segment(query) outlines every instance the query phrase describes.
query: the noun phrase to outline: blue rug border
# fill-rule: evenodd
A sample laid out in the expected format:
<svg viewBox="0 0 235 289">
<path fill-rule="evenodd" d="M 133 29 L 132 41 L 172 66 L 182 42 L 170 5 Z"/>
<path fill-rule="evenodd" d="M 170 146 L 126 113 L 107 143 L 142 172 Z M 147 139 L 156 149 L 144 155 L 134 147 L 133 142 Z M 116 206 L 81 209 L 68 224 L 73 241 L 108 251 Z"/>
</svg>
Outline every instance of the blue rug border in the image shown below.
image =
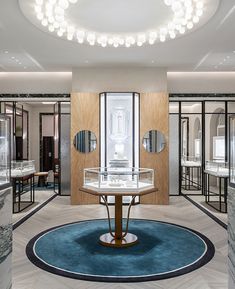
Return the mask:
<svg viewBox="0 0 235 289">
<path fill-rule="evenodd" d="M 99 219 L 95 219 L 83 220 L 64 224 L 53 227 L 43 231 L 33 237 L 28 243 L 25 250 L 26 254 L 28 258 L 33 264 L 41 269 L 53 274 L 68 278 L 88 281 L 101 282 L 126 283 L 137 282 L 142 282 L 162 280 L 177 277 L 191 272 L 207 264 L 214 257 L 215 253 L 215 248 L 212 242 L 204 235 L 199 232 L 187 227 L 180 225 L 172 223 L 157 220 L 147 219 L 132 218 L 129 220 L 146 221 L 151 221 L 166 224 L 173 225 L 190 231 L 198 236 L 205 242 L 207 246 L 207 250 L 203 257 L 201 258 L 195 263 L 182 269 L 176 270 L 176 271 L 159 275 L 144 276 L 126 277 L 119 277 L 84 275 L 83 274 L 66 272 L 62 270 L 52 267 L 46 264 L 39 259 L 37 257 L 34 253 L 33 248 L 36 241 L 40 237 L 46 233 L 58 228 L 68 225 L 72 225 L 77 223 L 97 221 L 98 220 L 103 220 L 108 221 L 104 218 Z"/>
</svg>

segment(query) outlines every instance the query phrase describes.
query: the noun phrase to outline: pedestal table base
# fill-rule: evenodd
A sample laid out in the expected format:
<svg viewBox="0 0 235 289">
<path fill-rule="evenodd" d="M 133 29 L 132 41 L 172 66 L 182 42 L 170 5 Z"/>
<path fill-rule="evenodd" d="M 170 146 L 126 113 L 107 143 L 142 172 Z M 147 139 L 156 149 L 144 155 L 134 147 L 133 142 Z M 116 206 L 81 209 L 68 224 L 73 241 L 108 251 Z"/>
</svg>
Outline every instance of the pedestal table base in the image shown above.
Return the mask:
<svg viewBox="0 0 235 289">
<path fill-rule="evenodd" d="M 125 237 L 121 239 L 117 239 L 113 237 L 110 233 L 107 233 L 100 236 L 100 240 L 99 240 L 102 245 L 110 247 L 128 247 L 134 245 L 138 242 L 138 239 L 136 235 L 129 233 L 127 233 Z M 115 234 L 114 232 L 113 234 Z"/>
</svg>

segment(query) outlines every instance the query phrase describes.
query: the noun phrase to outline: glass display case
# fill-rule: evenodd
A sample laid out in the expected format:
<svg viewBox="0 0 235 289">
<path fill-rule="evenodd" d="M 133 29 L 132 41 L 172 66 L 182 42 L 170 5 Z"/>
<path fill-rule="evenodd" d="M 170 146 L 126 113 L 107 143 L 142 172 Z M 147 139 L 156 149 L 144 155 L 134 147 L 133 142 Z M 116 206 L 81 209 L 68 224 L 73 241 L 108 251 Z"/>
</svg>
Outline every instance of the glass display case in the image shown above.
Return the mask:
<svg viewBox="0 0 235 289">
<path fill-rule="evenodd" d="M 228 177 L 229 175 L 229 169 L 228 162 L 220 161 L 206 161 L 205 168 L 205 173 L 216 176 L 217 177 Z"/>
<path fill-rule="evenodd" d="M 0 189 L 7 187 L 10 183 L 10 118 L 4 115 L 0 115 Z"/>
<path fill-rule="evenodd" d="M 181 161 L 181 166 L 184 167 L 199 167 L 201 166 L 201 162 L 200 157 L 192 156 L 187 156 L 183 155 Z"/>
<path fill-rule="evenodd" d="M 100 96 L 100 167 L 139 167 L 139 94 L 135 93 L 102 93 Z"/>
<path fill-rule="evenodd" d="M 85 188 L 103 192 L 107 191 L 108 192 L 115 191 L 132 192 L 132 191 L 136 192 L 155 187 L 154 186 L 154 169 L 138 168 L 127 168 L 117 169 L 108 167 L 104 168 L 100 167 L 101 168 L 90 168 L 84 169 L 84 186 Z"/>
<path fill-rule="evenodd" d="M 35 161 L 33 160 L 26 160 L 28 161 L 22 160 L 24 161 L 12 161 L 11 164 L 11 177 L 14 178 L 18 178 L 30 175 L 35 173 Z"/>
</svg>

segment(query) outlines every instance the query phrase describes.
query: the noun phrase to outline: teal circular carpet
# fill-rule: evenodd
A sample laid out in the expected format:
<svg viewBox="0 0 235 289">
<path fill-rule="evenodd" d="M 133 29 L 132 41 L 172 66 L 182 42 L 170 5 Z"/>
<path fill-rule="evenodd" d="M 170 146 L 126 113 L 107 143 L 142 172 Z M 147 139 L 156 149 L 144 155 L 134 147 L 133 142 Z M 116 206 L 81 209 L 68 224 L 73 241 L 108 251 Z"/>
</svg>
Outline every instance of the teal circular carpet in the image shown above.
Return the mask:
<svg viewBox="0 0 235 289">
<path fill-rule="evenodd" d="M 92 220 L 66 224 L 52 228 L 37 235 L 29 242 L 26 248 L 26 252 L 29 259 L 37 266 L 45 270 L 55 274 L 78 279 L 108 282 L 132 282 L 156 280 L 169 278 L 181 275 L 192 271 L 204 265 L 211 260 L 214 255 L 214 247 L 210 240 L 200 233 L 178 225 L 151 220 L 137 219 L 130 219 L 129 232 L 138 236 L 139 243 L 131 247 L 123 248 L 117 248 L 105 247 L 99 244 L 99 236 L 107 232 L 108 228 L 107 220 L 102 219 L 100 220 Z"/>
</svg>

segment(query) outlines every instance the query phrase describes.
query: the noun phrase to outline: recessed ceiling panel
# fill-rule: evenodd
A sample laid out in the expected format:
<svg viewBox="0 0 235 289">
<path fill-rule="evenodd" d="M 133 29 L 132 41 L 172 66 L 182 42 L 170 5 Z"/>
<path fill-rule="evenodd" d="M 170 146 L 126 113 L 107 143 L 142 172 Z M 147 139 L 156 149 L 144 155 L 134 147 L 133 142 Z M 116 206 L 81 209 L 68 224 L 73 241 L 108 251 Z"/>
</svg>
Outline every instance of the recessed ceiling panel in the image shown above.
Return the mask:
<svg viewBox="0 0 235 289">
<path fill-rule="evenodd" d="M 198 69 L 202 71 L 205 69 L 205 70 L 218 71 L 234 71 L 235 69 L 235 49 L 234 51 L 220 52 L 212 52 L 208 54 L 208 55 L 198 68 Z"/>
<path fill-rule="evenodd" d="M 13 50 L 0 50 L 0 68 L 2 68 L 2 71 L 12 71 L 16 72 L 19 71 L 29 71 L 27 70 L 33 71 L 37 71 L 40 66 L 28 53 L 21 51 L 21 52 Z"/>
</svg>

